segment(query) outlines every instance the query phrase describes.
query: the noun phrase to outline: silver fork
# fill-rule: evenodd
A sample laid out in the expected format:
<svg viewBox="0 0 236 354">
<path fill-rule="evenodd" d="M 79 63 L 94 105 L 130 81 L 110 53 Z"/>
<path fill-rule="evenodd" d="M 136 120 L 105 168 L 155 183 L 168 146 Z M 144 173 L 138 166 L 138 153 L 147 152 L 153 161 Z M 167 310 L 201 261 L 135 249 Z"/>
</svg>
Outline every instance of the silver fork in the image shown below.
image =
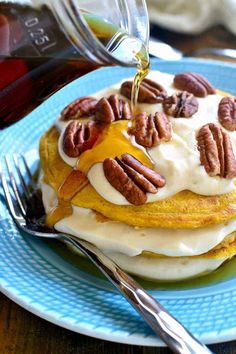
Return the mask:
<svg viewBox="0 0 236 354">
<path fill-rule="evenodd" d="M 0 163 L 0 173 L 1 181 L 5 196 L 6 204 L 13 219 L 19 229 L 33 236 L 45 238 L 54 238 L 70 244 L 74 246 L 89 258 L 116 287 L 126 299 L 137 311 L 144 319 L 158 336 L 171 348 L 174 353 L 183 354 L 202 354 L 211 353 L 207 347 L 201 343 L 181 324 L 172 316 L 171 316 L 163 306 L 146 292 L 133 278 L 126 273 L 108 257 L 92 244 L 71 235 L 60 233 L 47 227 L 44 222 L 45 216 L 41 195 L 33 178 L 24 156 L 17 157 L 15 154 L 12 158 L 5 157 L 7 175 L 4 174 Z"/>
</svg>

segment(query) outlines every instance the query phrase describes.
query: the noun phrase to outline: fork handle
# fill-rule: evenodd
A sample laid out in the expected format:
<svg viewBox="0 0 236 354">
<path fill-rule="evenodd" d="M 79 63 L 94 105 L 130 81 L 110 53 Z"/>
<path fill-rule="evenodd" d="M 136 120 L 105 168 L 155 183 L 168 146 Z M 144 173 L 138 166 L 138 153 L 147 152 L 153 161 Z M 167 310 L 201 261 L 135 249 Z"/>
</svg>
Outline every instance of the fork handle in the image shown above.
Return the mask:
<svg viewBox="0 0 236 354">
<path fill-rule="evenodd" d="M 208 354 L 212 352 L 205 346 L 201 343 L 182 325 L 172 316 L 168 312 L 162 305 L 151 296 L 131 277 L 127 274 L 107 256 L 100 251 L 97 247 L 86 241 L 64 234 L 60 234 L 59 238 L 69 243 L 84 253 L 102 272 L 117 288 L 144 319 L 158 336 L 171 348 L 174 353 L 181 354 Z"/>
</svg>

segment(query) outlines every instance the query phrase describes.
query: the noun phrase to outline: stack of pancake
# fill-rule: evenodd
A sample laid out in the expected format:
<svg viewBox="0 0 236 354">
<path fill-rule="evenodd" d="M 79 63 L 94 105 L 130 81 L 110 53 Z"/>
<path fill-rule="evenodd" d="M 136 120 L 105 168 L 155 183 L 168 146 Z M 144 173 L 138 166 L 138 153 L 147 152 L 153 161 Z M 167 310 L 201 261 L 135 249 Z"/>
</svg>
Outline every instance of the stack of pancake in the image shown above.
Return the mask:
<svg viewBox="0 0 236 354">
<path fill-rule="evenodd" d="M 214 89 L 206 79 L 194 73 L 186 73 L 173 75 L 152 71 L 143 84 L 135 112 L 130 113 L 130 82 L 126 80 L 88 97 L 79 98 L 64 109 L 52 128 L 42 136 L 40 144 L 40 155 L 42 170 L 41 186 L 48 224 L 59 231 L 69 233 L 94 243 L 112 258 L 125 270 L 146 278 L 170 281 L 184 279 L 213 271 L 236 254 L 236 202 L 235 175 L 236 134 L 233 126 L 236 106 L 235 100 L 227 94 Z"/>
</svg>

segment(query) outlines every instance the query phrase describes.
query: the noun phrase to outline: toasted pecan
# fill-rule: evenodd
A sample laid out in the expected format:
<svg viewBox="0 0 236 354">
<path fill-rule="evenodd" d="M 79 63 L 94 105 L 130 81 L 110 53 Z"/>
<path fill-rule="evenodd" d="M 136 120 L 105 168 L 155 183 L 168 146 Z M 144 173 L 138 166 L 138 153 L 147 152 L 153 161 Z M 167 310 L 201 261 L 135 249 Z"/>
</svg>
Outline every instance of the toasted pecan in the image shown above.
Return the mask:
<svg viewBox="0 0 236 354">
<path fill-rule="evenodd" d="M 162 102 L 165 97 L 167 96 L 167 92 L 166 91 L 161 85 L 156 82 L 146 78 L 142 82 L 139 87 L 138 102 L 143 103 L 158 103 Z M 122 83 L 120 90 L 121 94 L 130 99 L 131 99 L 131 94 L 133 82 L 131 81 L 126 81 Z"/>
<path fill-rule="evenodd" d="M 193 94 L 198 97 L 205 97 L 210 94 L 214 94 L 215 90 L 208 80 L 202 76 L 198 74 L 190 72 L 184 72 L 186 73 L 182 73 L 175 75 L 174 80 L 174 87 L 180 90 L 187 91 Z"/>
<path fill-rule="evenodd" d="M 236 177 L 236 161 L 231 142 L 230 137 L 222 128 L 212 123 L 203 126 L 199 131 L 197 137 L 198 147 L 200 154 L 200 162 L 204 167 L 207 173 L 211 176 L 219 176 L 223 178 L 228 178 L 228 179 Z"/>
<path fill-rule="evenodd" d="M 219 121 L 224 128 L 230 131 L 235 131 L 236 129 L 236 97 L 223 97 L 219 104 L 218 111 L 218 115 Z"/>
<path fill-rule="evenodd" d="M 65 201 L 69 201 L 80 191 L 89 183 L 89 181 L 87 177 L 82 171 L 75 169 L 73 169 L 66 178 L 62 185 L 60 187 L 58 191 L 58 196 L 59 198 L 64 200 Z"/>
<path fill-rule="evenodd" d="M 117 95 L 112 95 L 108 98 L 104 98 L 100 99 L 96 107 L 95 116 L 95 120 L 99 125 L 99 123 L 104 124 L 108 124 L 114 121 L 126 119 L 128 120 L 131 119 L 131 111 L 129 103 L 123 100 Z"/>
<path fill-rule="evenodd" d="M 140 189 L 127 174 L 116 160 L 111 158 L 104 159 L 103 165 L 104 173 L 107 179 L 112 186 L 117 190 L 132 204 L 136 205 L 140 205 L 145 203 L 147 199 L 145 192 Z"/>
<path fill-rule="evenodd" d="M 158 188 L 165 186 L 165 179 L 154 171 L 145 166 L 139 161 L 129 154 L 123 154 L 120 158 L 116 157 L 115 159 L 111 158 L 105 159 L 103 163 L 103 167 L 104 173 L 106 177 L 110 184 L 124 196 L 131 204 L 138 205 L 144 204 L 147 201 L 147 197 L 146 193 L 157 193 Z"/>
<path fill-rule="evenodd" d="M 189 118 L 198 111 L 198 101 L 194 95 L 189 93 L 185 91 L 177 93 L 176 93 L 171 96 L 167 98 L 163 101 L 163 109 L 166 114 L 172 116 L 176 118 L 182 117 L 183 118 Z"/>
<path fill-rule="evenodd" d="M 94 122 L 82 123 L 78 121 L 71 121 L 65 130 L 63 137 L 63 150 L 67 156 L 72 157 L 77 157 L 83 152 L 91 148 L 99 137 L 99 130 Z"/>
<path fill-rule="evenodd" d="M 92 97 L 80 97 L 65 107 L 61 113 L 61 119 L 64 121 L 72 120 L 76 120 L 82 117 L 89 117 L 95 114 L 95 108 L 97 104 L 98 100 Z"/>
<path fill-rule="evenodd" d="M 171 138 L 171 124 L 169 120 L 163 112 L 157 112 L 153 115 L 148 116 L 145 112 L 141 112 L 135 116 L 134 121 L 135 127 L 130 131 L 135 137 L 136 142 L 141 145 L 148 148 L 154 147 L 163 142 L 168 142 Z"/>
</svg>

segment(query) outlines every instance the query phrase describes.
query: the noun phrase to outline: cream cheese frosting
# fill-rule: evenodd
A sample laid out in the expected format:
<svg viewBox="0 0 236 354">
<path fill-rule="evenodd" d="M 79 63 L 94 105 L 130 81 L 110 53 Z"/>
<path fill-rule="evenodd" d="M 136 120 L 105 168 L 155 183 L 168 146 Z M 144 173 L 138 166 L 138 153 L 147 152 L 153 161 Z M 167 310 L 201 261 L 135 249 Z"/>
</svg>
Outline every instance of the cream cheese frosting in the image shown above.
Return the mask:
<svg viewBox="0 0 236 354">
<path fill-rule="evenodd" d="M 130 257 L 121 253 L 111 252 L 113 253 L 107 253 L 108 257 L 110 258 L 123 269 L 130 273 L 152 280 L 167 281 L 178 281 L 191 278 L 209 273 L 215 270 L 227 260 L 227 258 L 217 259 L 201 258 L 203 257 L 195 258 L 188 257 L 172 258 L 170 257 L 166 258 L 150 257 L 143 255 L 139 255 L 134 257 Z M 68 247 L 77 254 L 82 255 L 75 247 L 68 243 Z"/>
<path fill-rule="evenodd" d="M 71 234 L 82 238 L 94 244 L 104 251 L 111 253 L 121 253 L 131 257 L 139 255 L 144 251 L 147 251 L 172 257 L 194 256 L 202 254 L 207 252 L 216 246 L 227 236 L 231 233 L 236 230 L 236 219 L 228 222 L 205 228 L 193 229 L 175 229 L 153 228 L 143 228 L 133 227 L 124 223 L 115 221 L 98 222 L 95 214 L 92 210 L 73 206 L 73 214 L 56 223 L 55 228 L 59 231 Z M 53 189 L 42 181 L 41 185 L 43 200 L 46 212 L 48 212 L 57 205 L 57 198 Z"/>
<path fill-rule="evenodd" d="M 212 259 L 200 256 L 218 245 L 229 235 L 236 230 L 236 220 L 204 228 L 190 229 L 142 228 L 133 227 L 124 223 L 110 220 L 105 222 L 98 221 L 94 212 L 89 209 L 72 206 L 73 211 L 71 215 L 62 219 L 55 224 L 55 230 L 73 235 L 91 242 L 107 254 L 125 270 L 148 278 L 164 280 L 179 280 L 209 272 L 219 267 L 227 258 L 217 259 Z M 172 129 L 172 139 L 155 147 L 145 150 L 154 164 L 156 171 L 166 178 L 166 184 L 163 188 L 159 189 L 157 194 L 147 194 L 147 202 L 152 202 L 168 198 L 183 190 L 189 190 L 198 194 L 207 195 L 218 195 L 230 192 L 235 188 L 235 179 L 226 179 L 218 177 L 210 177 L 200 163 L 200 158 L 196 142 L 196 136 L 200 128 L 207 123 L 213 123 L 218 124 L 218 105 L 222 97 L 218 93 L 204 98 L 198 98 L 199 110 L 190 118 L 170 118 Z M 125 205 L 130 204 L 107 180 L 104 175 L 102 163 L 95 163 L 88 172 L 88 178 L 91 184 L 103 198 L 114 204 Z M 170 96 L 177 91 L 172 87 L 173 75 L 152 71 L 148 77 L 162 85 Z M 56 194 L 52 188 L 44 183 L 42 178 L 41 185 L 44 205 L 47 213 L 58 204 Z M 73 167 L 78 163 L 78 158 L 69 158 L 64 152 L 62 146 L 62 138 L 68 122 L 62 122 L 59 117 L 56 123 L 60 136 L 58 143 L 58 151 L 62 159 L 69 165 Z M 138 110 L 151 114 L 162 111 L 162 104 L 138 104 Z M 108 97 L 112 94 L 119 94 L 121 82 L 112 87 L 93 94 L 95 98 Z M 236 132 L 229 132 L 234 152 L 236 153 Z M 144 151 L 144 148 L 136 143 L 133 138 L 124 132 L 125 137 L 134 145 Z M 144 250 L 168 257 L 153 257 L 143 254 Z"/>
<path fill-rule="evenodd" d="M 198 98 L 199 108 L 197 112 L 190 118 L 170 118 L 172 126 L 172 138 L 169 142 L 163 143 L 146 151 L 154 163 L 156 171 L 166 178 L 166 185 L 155 194 L 147 193 L 147 203 L 164 199 L 170 197 L 183 190 L 188 190 L 201 195 L 218 195 L 231 192 L 235 187 L 234 183 L 235 179 L 226 179 L 218 176 L 210 177 L 206 172 L 203 166 L 200 165 L 200 157 L 196 142 L 196 134 L 202 126 L 208 123 L 214 123 L 218 124 L 218 117 L 217 113 L 219 101 L 223 98 L 219 94 L 215 94 L 202 98 Z M 104 174 L 102 163 L 97 163 L 91 167 L 88 173 L 88 177 L 91 184 L 102 197 L 113 204 L 124 205 L 130 204 L 107 180 Z M 164 87 L 169 95 L 177 91 L 172 86 L 174 75 L 153 71 L 148 76 L 150 79 L 155 80 Z M 162 111 L 162 104 L 138 104 L 137 110 L 147 112 L 147 114 L 153 114 L 158 111 Z M 119 94 L 120 82 L 112 87 L 93 94 L 94 97 L 99 98 L 113 94 Z M 65 155 L 62 148 L 62 138 L 60 137 L 58 145 L 59 153 L 62 159 L 70 166 L 75 166 L 77 159 L 72 159 Z M 236 132 L 227 132 L 230 136 L 234 152 L 236 153 Z M 56 124 L 62 135 L 66 125 L 59 119 Z M 127 135 L 133 144 L 134 140 Z M 136 146 L 142 147 L 135 143 Z"/>
<path fill-rule="evenodd" d="M 130 273 L 137 274 L 142 277 L 155 280 L 168 281 L 176 281 L 183 280 L 189 278 L 206 274 L 218 268 L 222 264 L 226 261 L 226 258 L 220 259 L 216 259 L 196 258 L 192 259 L 191 257 L 169 258 L 160 258 L 146 257 L 142 255 L 134 257 L 129 257 L 123 254 L 117 253 L 113 253 L 108 256 L 113 259 L 119 266 L 125 270 Z"/>
<path fill-rule="evenodd" d="M 217 269 L 221 264 L 227 260 L 227 256 L 221 259 L 213 259 L 202 257 L 194 258 L 189 256 L 201 254 L 208 251 L 218 244 L 228 235 L 236 229 L 236 221 L 232 221 L 212 227 L 190 230 L 183 229 L 173 230 L 157 228 L 153 229 L 145 228 L 135 228 L 120 222 L 109 221 L 104 223 L 98 222 L 95 215 L 92 210 L 73 206 L 73 211 L 72 215 L 63 219 L 56 223 L 55 229 L 61 232 L 68 233 L 91 242 L 98 247 L 126 271 L 151 279 L 172 281 L 184 279 L 206 273 Z M 54 190 L 41 180 L 41 187 L 45 209 L 48 212 L 57 205 L 57 198 Z M 144 251 L 149 251 L 169 256 L 168 258 L 150 257 L 141 253 Z M 172 258 L 180 256 L 179 258 Z"/>
</svg>

